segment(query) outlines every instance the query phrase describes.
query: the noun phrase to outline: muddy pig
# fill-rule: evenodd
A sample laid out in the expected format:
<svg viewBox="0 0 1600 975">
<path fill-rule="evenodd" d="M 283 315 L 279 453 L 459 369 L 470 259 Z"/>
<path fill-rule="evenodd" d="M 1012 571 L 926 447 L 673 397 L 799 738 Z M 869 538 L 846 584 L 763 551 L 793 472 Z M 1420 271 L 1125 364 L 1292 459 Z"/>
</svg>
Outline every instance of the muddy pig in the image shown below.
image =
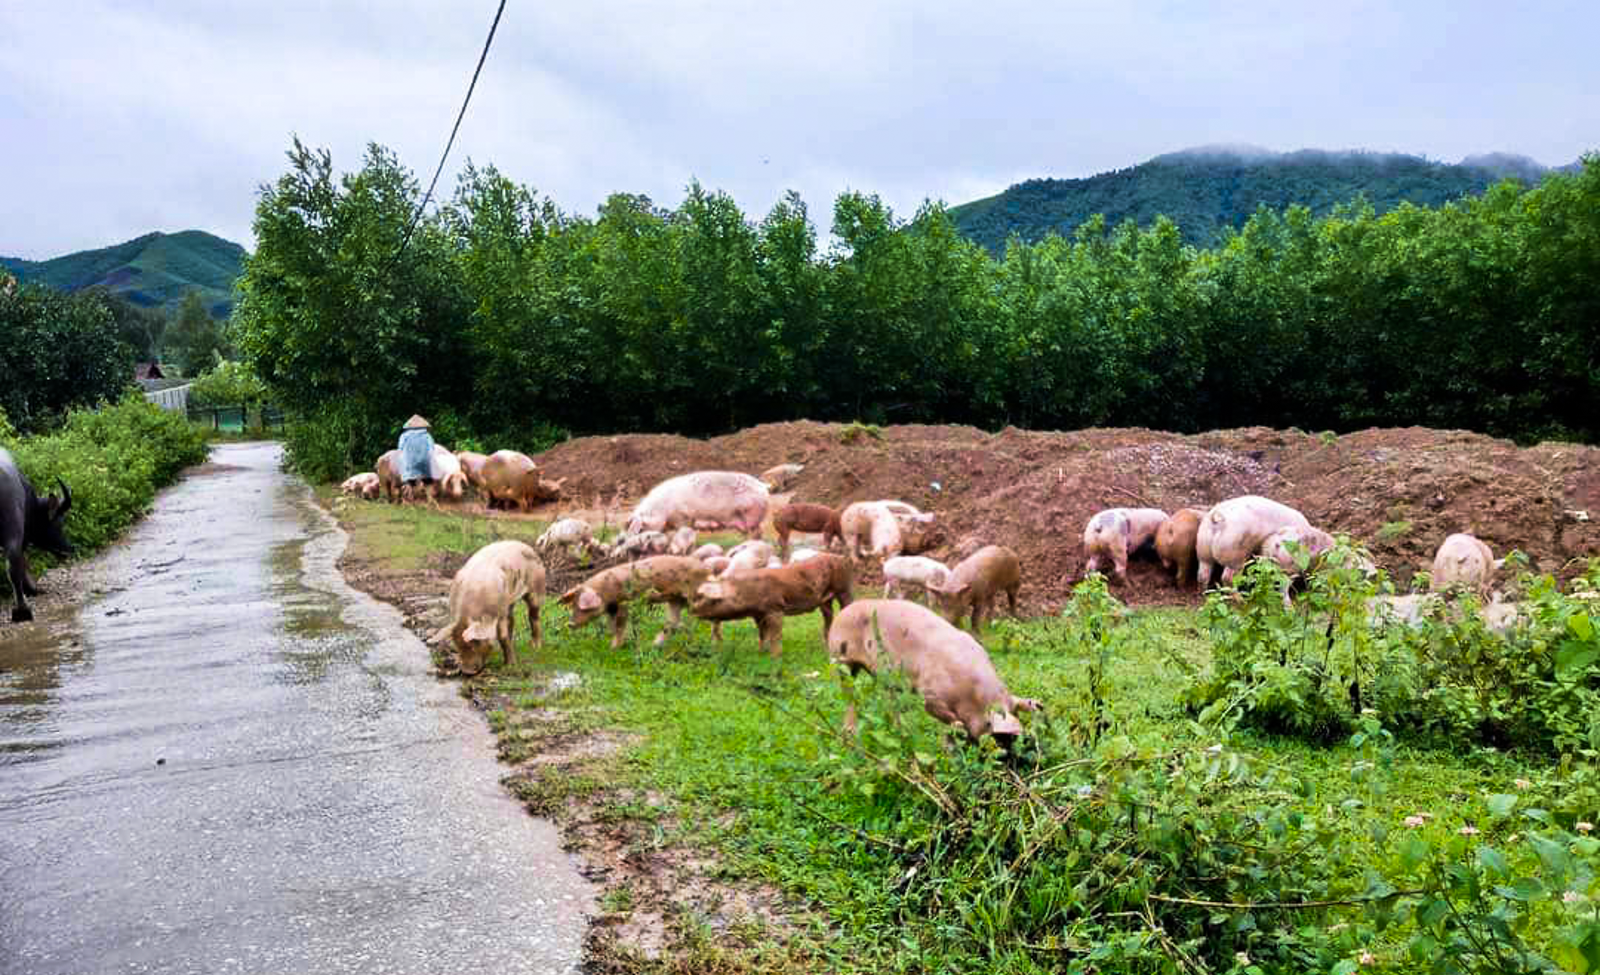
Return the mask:
<svg viewBox="0 0 1600 975">
<path fill-rule="evenodd" d="M 974 742 L 987 733 L 1008 749 L 1023 730 L 1015 712 L 1038 710 L 1038 701 L 1012 697 L 980 642 L 931 611 L 917 604 L 901 600 L 862 599 L 845 608 L 826 632 L 830 657 L 844 665 L 852 677 L 862 669 L 875 674 L 882 667 L 898 667 L 923 698 L 927 713 L 940 721 L 963 728 Z M 845 717 L 846 729 L 854 731 L 855 716 L 853 705 Z"/>
<path fill-rule="evenodd" d="M 565 549 L 570 553 L 581 551 L 591 551 L 596 547 L 591 526 L 581 519 L 568 517 L 560 519 L 552 524 L 543 532 L 535 543 L 537 549 L 546 550 L 553 546 Z"/>
<path fill-rule="evenodd" d="M 1200 521 L 1207 512 L 1194 508 L 1182 508 L 1164 521 L 1157 530 L 1155 543 L 1157 554 L 1164 568 L 1175 573 L 1176 584 L 1181 590 L 1196 578 L 1196 536 Z"/>
<path fill-rule="evenodd" d="M 1126 567 L 1130 556 L 1153 544 L 1159 528 L 1168 518 L 1166 512 L 1151 508 L 1114 508 L 1100 511 L 1087 522 L 1083 536 L 1084 576 L 1099 570 L 1102 559 L 1110 559 L 1114 578 L 1123 583 L 1127 582 Z"/>
<path fill-rule="evenodd" d="M 780 557 L 787 558 L 791 532 L 823 533 L 823 548 L 829 548 L 840 536 L 839 514 L 836 510 L 821 504 L 799 502 L 784 505 L 773 514 L 773 525 L 778 537 Z"/>
<path fill-rule="evenodd" d="M 679 528 L 670 536 L 667 554 L 682 555 L 692 554 L 696 547 L 698 534 L 694 528 L 689 526 L 684 526 Z"/>
<path fill-rule="evenodd" d="M 768 487 L 771 491 L 778 492 L 786 490 L 804 469 L 804 464 L 789 463 L 775 466 L 763 472 L 760 478 Z"/>
<path fill-rule="evenodd" d="M 545 594 L 546 570 L 533 548 L 521 541 L 503 540 L 488 544 L 474 553 L 455 575 L 449 588 L 449 604 L 452 623 L 435 635 L 435 642 L 447 635 L 453 640 L 462 673 L 472 676 L 482 670 L 494 643 L 498 641 L 506 666 L 513 662 L 512 642 L 515 604 L 520 600 L 526 607 L 533 645 L 537 648 L 543 644 L 538 611 Z"/>
<path fill-rule="evenodd" d="M 928 585 L 928 591 L 939 598 L 944 615 L 951 623 L 959 626 L 962 615 L 970 614 L 970 626 L 975 634 L 980 630 L 985 615 L 992 613 L 995 599 L 1002 590 L 1007 594 L 1010 613 L 1015 617 L 1017 593 L 1020 587 L 1020 564 L 1015 552 L 1003 546 L 987 545 L 957 565 L 943 585 Z"/>
<path fill-rule="evenodd" d="M 756 620 L 761 645 L 775 659 L 780 655 L 783 617 L 820 609 L 825 629 L 833 622 L 833 603 L 848 607 L 852 600 L 853 567 L 849 560 L 837 555 L 821 555 L 803 562 L 729 575 L 703 583 L 695 592 L 690 612 L 704 619 L 720 621 L 739 619 Z"/>
<path fill-rule="evenodd" d="M 521 510 L 527 510 L 541 503 L 559 499 L 561 488 L 567 478 L 550 481 L 541 477 L 533 460 L 526 455 L 513 450 L 500 450 L 490 455 L 484 463 L 482 476 L 489 507 L 516 507 Z"/>
<path fill-rule="evenodd" d="M 604 611 L 611 619 L 613 649 L 621 646 L 627 618 L 627 603 L 644 596 L 650 602 L 666 602 L 668 609 L 668 623 L 654 640 L 657 645 L 665 642 L 669 633 L 681 626 L 681 610 L 688 604 L 696 588 L 710 576 L 710 570 L 701 560 L 686 556 L 659 555 L 647 558 L 601 571 L 563 594 L 558 601 L 571 607 L 570 629 L 581 627 Z"/>
<path fill-rule="evenodd" d="M 400 477 L 400 451 L 396 449 L 387 452 L 380 456 L 375 463 L 375 472 L 378 476 L 385 499 L 392 503 L 399 503 L 402 499 L 403 482 Z"/>
<path fill-rule="evenodd" d="M 908 549 L 921 547 L 906 544 L 908 536 L 920 536 L 930 532 L 935 516 L 930 513 L 923 513 L 902 502 L 882 501 L 868 501 L 849 504 L 839 514 L 840 535 L 848 555 L 855 561 L 870 555 L 892 558 L 907 553 Z"/>
<path fill-rule="evenodd" d="M 773 549 L 769 543 L 761 540 L 752 540 L 741 543 L 726 553 L 730 563 L 720 575 L 728 575 L 750 571 L 767 566 L 774 557 Z"/>
</svg>

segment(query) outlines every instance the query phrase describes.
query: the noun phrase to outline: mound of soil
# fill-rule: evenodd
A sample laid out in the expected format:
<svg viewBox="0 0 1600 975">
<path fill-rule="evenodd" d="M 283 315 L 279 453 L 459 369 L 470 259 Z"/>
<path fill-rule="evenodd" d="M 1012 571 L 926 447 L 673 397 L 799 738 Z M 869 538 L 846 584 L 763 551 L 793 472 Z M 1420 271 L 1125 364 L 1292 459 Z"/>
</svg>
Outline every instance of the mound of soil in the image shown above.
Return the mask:
<svg viewBox="0 0 1600 975">
<path fill-rule="evenodd" d="M 1082 528 L 1094 513 L 1109 506 L 1204 507 L 1240 494 L 1261 494 L 1295 506 L 1320 528 L 1364 540 L 1380 564 L 1400 582 L 1427 568 L 1438 545 L 1450 532 L 1472 531 L 1500 554 L 1516 547 L 1527 554 L 1534 568 L 1566 578 L 1581 571 L 1580 557 L 1599 553 L 1600 509 L 1600 448 L 1546 442 L 1531 449 L 1471 432 L 1376 428 L 1334 438 L 1254 427 L 1187 436 L 1140 429 L 1035 432 L 1008 428 L 992 435 L 971 427 L 915 425 L 872 429 L 803 421 L 763 425 L 707 441 L 657 433 L 579 438 L 559 445 L 535 458 L 551 477 L 568 477 L 566 507 L 623 511 L 652 486 L 670 476 L 708 468 L 758 473 L 779 463 L 803 463 L 791 498 L 837 506 L 859 500 L 898 498 L 939 514 L 944 542 L 928 554 L 951 563 L 983 543 L 1004 544 L 1017 552 L 1024 567 L 1022 601 L 1028 613 L 1055 612 L 1082 571 Z M 1129 565 L 1130 586 L 1117 594 L 1132 603 L 1193 603 L 1152 560 Z"/>
</svg>

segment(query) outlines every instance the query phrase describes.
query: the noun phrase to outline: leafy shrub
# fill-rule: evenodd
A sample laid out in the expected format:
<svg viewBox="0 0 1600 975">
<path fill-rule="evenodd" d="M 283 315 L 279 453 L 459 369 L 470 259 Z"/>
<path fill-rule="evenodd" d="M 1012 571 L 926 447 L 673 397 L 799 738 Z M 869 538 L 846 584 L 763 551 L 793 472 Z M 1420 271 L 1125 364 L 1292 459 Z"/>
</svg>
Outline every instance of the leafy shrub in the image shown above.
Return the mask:
<svg viewBox="0 0 1600 975">
<path fill-rule="evenodd" d="M 1259 560 L 1241 572 L 1236 590 L 1211 593 L 1202 615 L 1214 649 L 1212 671 L 1191 688 L 1189 702 L 1204 709 L 1201 720 L 1243 724 L 1271 732 L 1330 742 L 1349 733 L 1364 709 L 1376 709 L 1388 726 L 1414 740 L 1452 745 L 1466 741 L 1560 752 L 1600 748 L 1600 637 L 1591 612 L 1600 569 L 1592 569 L 1564 595 L 1551 577 L 1521 576 L 1518 624 L 1504 635 L 1488 629 L 1475 598 L 1438 599 L 1418 622 L 1375 621 L 1370 603 L 1378 585 L 1355 570 L 1352 551 L 1342 545 L 1312 577 L 1307 590 L 1292 609 L 1280 597 L 1288 581 L 1276 566 Z"/>
<path fill-rule="evenodd" d="M 259 407 L 267 398 L 266 387 L 247 363 L 225 360 L 196 378 L 191 385 L 189 396 L 192 403 L 198 406 L 232 406 Z"/>
<path fill-rule="evenodd" d="M 882 440 L 882 430 L 879 425 L 857 421 L 853 421 L 841 428 L 838 436 L 841 443 L 847 445 L 856 443 L 867 437 L 876 440 Z"/>
<path fill-rule="evenodd" d="M 358 409 L 343 401 L 333 401 L 310 413 L 290 417 L 285 425 L 284 440 L 287 466 L 313 482 L 332 482 L 342 480 L 353 472 L 371 470 L 377 457 L 396 446 L 398 430 L 378 436 L 383 427 L 361 414 Z"/>
<path fill-rule="evenodd" d="M 1414 525 L 1411 521 L 1403 519 L 1384 523 L 1377 532 L 1377 536 L 1380 540 L 1389 541 L 1399 538 L 1409 533 Z"/>
<path fill-rule="evenodd" d="M 73 504 L 66 521 L 67 534 L 82 555 L 105 546 L 148 509 L 156 489 L 172 482 L 184 467 L 204 461 L 206 454 L 203 438 L 180 414 L 159 409 L 133 392 L 118 402 L 96 410 L 73 411 L 62 428 L 51 434 L 14 441 L 13 451 L 20 467 L 39 492 L 55 490 L 56 478 L 64 479 L 73 493 Z"/>
</svg>

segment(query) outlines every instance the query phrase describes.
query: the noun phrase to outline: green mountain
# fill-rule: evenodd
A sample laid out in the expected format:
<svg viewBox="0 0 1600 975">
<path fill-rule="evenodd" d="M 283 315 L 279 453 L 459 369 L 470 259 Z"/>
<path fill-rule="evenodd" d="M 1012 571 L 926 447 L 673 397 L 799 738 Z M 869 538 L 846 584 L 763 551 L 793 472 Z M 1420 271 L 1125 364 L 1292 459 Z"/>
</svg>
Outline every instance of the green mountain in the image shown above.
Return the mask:
<svg viewBox="0 0 1600 975">
<path fill-rule="evenodd" d="M 1129 218 L 1146 227 L 1162 214 L 1176 221 L 1186 241 L 1202 246 L 1215 244 L 1228 228 L 1239 228 L 1261 204 L 1276 210 L 1303 203 L 1319 216 L 1362 195 L 1381 213 L 1405 201 L 1430 207 L 1479 192 L 1506 175 L 1533 182 L 1550 170 L 1527 157 L 1499 153 L 1469 157 L 1460 164 L 1446 164 L 1408 155 L 1310 150 L 1282 154 L 1250 146 L 1209 146 L 1162 155 L 1133 167 L 1082 179 L 1035 179 L 1016 184 L 998 195 L 952 207 L 949 212 L 960 232 L 998 255 L 1013 232 L 1031 243 L 1053 231 L 1066 237 L 1092 215 L 1102 213 L 1111 227 Z"/>
<path fill-rule="evenodd" d="M 24 281 L 42 283 L 68 293 L 99 285 L 141 307 L 161 307 L 174 313 L 188 291 L 199 290 L 211 315 L 222 319 L 231 312 L 233 283 L 241 273 L 244 247 L 202 231 L 190 230 L 169 234 L 154 232 L 111 247 L 82 251 L 42 261 L 0 257 L 0 264 Z"/>
</svg>

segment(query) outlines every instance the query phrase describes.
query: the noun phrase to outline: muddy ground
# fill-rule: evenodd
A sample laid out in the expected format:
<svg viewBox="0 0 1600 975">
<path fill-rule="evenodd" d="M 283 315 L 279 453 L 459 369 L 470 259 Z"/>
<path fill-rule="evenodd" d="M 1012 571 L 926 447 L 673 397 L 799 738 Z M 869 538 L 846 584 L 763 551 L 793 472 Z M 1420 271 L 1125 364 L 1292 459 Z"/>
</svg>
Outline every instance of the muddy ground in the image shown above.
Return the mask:
<svg viewBox="0 0 1600 975">
<path fill-rule="evenodd" d="M 1184 436 L 1141 429 L 1034 432 L 1008 428 L 992 435 L 971 427 L 910 425 L 883 428 L 876 436 L 862 428 L 802 421 L 765 425 L 706 441 L 653 433 L 573 439 L 534 458 L 554 477 L 567 477 L 568 502 L 550 506 L 544 517 L 575 507 L 626 513 L 627 505 L 665 477 L 702 468 L 758 472 L 783 462 L 806 464 L 788 497 L 836 506 L 859 500 L 898 498 L 938 514 L 946 540 L 929 555 L 948 561 L 990 542 L 1016 550 L 1024 568 L 1022 599 L 1027 614 L 1051 613 L 1063 603 L 1082 569 L 1081 532 L 1090 516 L 1108 506 L 1203 507 L 1240 494 L 1263 494 L 1299 508 L 1317 526 L 1362 540 L 1397 582 L 1427 568 L 1439 543 L 1451 532 L 1468 531 L 1487 541 L 1498 555 L 1516 547 L 1527 554 L 1534 568 L 1568 578 L 1577 571 L 1571 560 L 1600 552 L 1600 501 L 1600 449 L 1552 442 L 1528 448 L 1474 433 L 1416 428 L 1372 429 L 1336 437 L 1255 427 Z M 1177 591 L 1152 560 L 1130 566 L 1130 587 L 1118 594 L 1132 604 L 1190 604 L 1198 597 Z"/>
</svg>

